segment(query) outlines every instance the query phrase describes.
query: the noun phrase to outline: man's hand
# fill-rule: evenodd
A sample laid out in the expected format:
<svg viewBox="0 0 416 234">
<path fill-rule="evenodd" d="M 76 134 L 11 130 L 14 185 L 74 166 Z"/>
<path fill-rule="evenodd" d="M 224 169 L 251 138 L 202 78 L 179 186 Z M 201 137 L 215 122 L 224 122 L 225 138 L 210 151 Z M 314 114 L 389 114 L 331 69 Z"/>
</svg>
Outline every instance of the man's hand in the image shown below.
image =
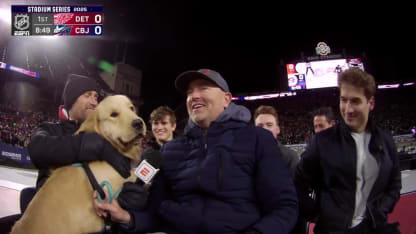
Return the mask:
<svg viewBox="0 0 416 234">
<path fill-rule="evenodd" d="M 122 189 L 117 199 L 120 206 L 125 209 L 132 210 L 141 210 L 146 206 L 148 195 L 148 191 L 144 189 L 142 185 L 136 183 L 130 182 L 125 182 L 123 185 Z"/>
<path fill-rule="evenodd" d="M 101 204 L 97 199 L 97 191 L 94 191 L 93 196 L 93 205 L 97 215 L 100 217 L 106 217 L 109 215 L 111 216 L 111 220 L 117 223 L 122 223 L 128 225 L 130 224 L 131 218 L 130 213 L 125 210 L 119 206 L 117 200 L 113 199 L 111 203 L 109 205 L 108 202 L 108 193 L 104 188 L 105 195 L 106 195 Z"/>
</svg>

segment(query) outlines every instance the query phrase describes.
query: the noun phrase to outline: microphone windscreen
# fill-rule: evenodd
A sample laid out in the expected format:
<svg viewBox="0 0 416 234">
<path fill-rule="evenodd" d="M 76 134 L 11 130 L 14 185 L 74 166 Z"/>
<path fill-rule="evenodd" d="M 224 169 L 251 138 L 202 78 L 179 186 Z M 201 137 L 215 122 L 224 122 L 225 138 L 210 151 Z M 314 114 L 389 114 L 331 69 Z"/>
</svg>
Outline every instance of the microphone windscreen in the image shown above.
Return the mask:
<svg viewBox="0 0 416 234">
<path fill-rule="evenodd" d="M 150 164 L 156 169 L 159 169 L 161 166 L 163 161 L 163 157 L 162 153 L 158 150 L 152 149 L 153 148 L 149 148 L 145 150 L 144 151 L 142 154 L 142 160 L 145 160 Z"/>
</svg>

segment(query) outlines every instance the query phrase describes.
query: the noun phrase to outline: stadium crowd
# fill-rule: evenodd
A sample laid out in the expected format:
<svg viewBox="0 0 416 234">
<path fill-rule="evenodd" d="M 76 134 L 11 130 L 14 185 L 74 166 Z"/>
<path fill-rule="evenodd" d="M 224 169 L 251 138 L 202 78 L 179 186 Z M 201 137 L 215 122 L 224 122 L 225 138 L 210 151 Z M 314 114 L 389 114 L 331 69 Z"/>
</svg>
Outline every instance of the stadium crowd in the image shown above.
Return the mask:
<svg viewBox="0 0 416 234">
<path fill-rule="evenodd" d="M 21 112 L 9 107 L 2 105 L 0 108 L 0 142 L 1 142 L 18 147 L 27 147 L 30 139 L 32 130 L 36 128 L 41 122 L 46 121 L 56 122 L 57 118 L 50 112 Z"/>
<path fill-rule="evenodd" d="M 228 84 L 214 71 L 206 70 L 202 69 L 198 74 L 208 74 L 206 80 L 195 75 L 195 70 L 181 75 L 182 79 L 175 83 L 178 90 L 187 93 L 187 104 L 190 120 L 187 126 L 190 132 L 185 132 L 183 136 L 173 139 L 173 132 L 168 140 L 172 142 L 163 147 L 161 151 L 166 155 L 165 160 L 172 160 L 165 162 L 163 169 L 167 171 L 173 171 L 184 167 L 176 162 L 184 162 L 184 160 L 176 160 L 187 155 L 195 156 L 195 160 L 199 160 L 207 152 L 211 152 L 206 148 L 209 146 L 211 150 L 218 150 L 217 143 L 226 145 L 227 151 L 218 151 L 219 160 L 203 164 L 211 166 L 202 169 L 210 169 L 205 171 L 218 170 L 219 177 L 218 188 L 211 189 L 217 194 L 217 190 L 223 193 L 222 182 L 223 162 L 226 161 L 225 168 L 237 168 L 241 165 L 250 165 L 252 159 L 245 156 L 254 152 L 255 168 L 265 168 L 265 171 L 258 174 L 244 172 L 244 179 L 243 183 L 254 178 L 259 181 L 265 181 L 280 185 L 273 187 L 267 183 L 259 191 L 254 190 L 256 194 L 260 194 L 264 201 L 274 201 L 270 203 L 271 204 L 259 202 L 257 206 L 272 207 L 279 207 L 282 203 L 285 210 L 285 216 L 280 217 L 276 211 L 275 215 L 278 219 L 289 220 L 285 226 L 282 226 L 282 233 L 288 233 L 292 229 L 297 233 L 303 233 L 305 228 L 306 220 L 318 220 L 315 230 L 329 228 L 341 230 L 347 228 L 348 233 L 380 233 L 381 228 L 387 227 L 397 232 L 382 232 L 385 233 L 399 233 L 397 227 L 399 223 L 387 224 L 386 215 L 391 212 L 400 196 L 401 180 L 398 159 L 395 153 L 393 138 L 388 134 L 370 125 L 370 118 L 378 122 L 378 124 L 390 130 L 393 135 L 397 135 L 410 133 L 410 129 L 416 126 L 416 110 L 413 104 L 413 90 L 383 90 L 376 95 L 378 104 L 374 112 L 376 117 L 372 117 L 373 111 L 369 117 L 370 110 L 373 110 L 374 104 L 375 84 L 371 76 L 363 75 L 354 79 L 367 79 L 365 89 L 356 86 L 347 79 L 351 76 L 340 74 L 340 84 L 341 99 L 337 89 L 315 90 L 310 90 L 299 92 L 295 96 L 270 99 L 265 99 L 253 101 L 244 101 L 240 100 L 236 101 L 238 104 L 246 106 L 248 110 L 242 106 L 238 106 L 231 102 L 231 95 L 229 91 Z M 323 184 L 329 181 L 326 173 L 319 174 L 320 171 L 329 171 L 333 174 L 339 173 L 341 180 L 339 182 L 344 183 L 344 178 L 350 178 L 336 170 L 330 171 L 343 165 L 343 156 L 351 162 L 353 158 L 349 156 L 351 149 L 355 149 L 356 145 L 358 150 L 366 149 L 369 150 L 375 149 L 380 151 L 373 151 L 379 155 L 384 155 L 386 160 L 382 161 L 383 166 L 377 162 L 374 157 L 369 161 L 363 161 L 359 163 L 355 167 L 353 163 L 348 164 L 347 168 L 348 172 L 363 171 L 363 174 L 358 173 L 356 178 L 364 178 L 364 173 L 370 173 L 370 177 L 364 179 L 373 183 L 377 180 L 383 180 L 384 186 L 376 185 L 373 190 L 372 185 L 368 186 L 369 190 L 361 195 L 365 203 L 361 204 L 356 203 L 354 208 L 344 209 L 355 216 L 348 215 L 348 217 L 353 217 L 350 225 L 346 227 L 343 223 L 345 213 L 340 216 L 335 216 L 330 214 L 341 213 L 342 209 L 338 209 L 319 208 L 325 211 L 326 216 L 331 217 L 336 217 L 335 222 L 328 222 L 329 218 L 316 219 L 320 214 L 316 217 L 299 216 L 297 209 L 301 206 L 305 206 L 310 199 L 309 194 L 312 189 L 317 189 L 317 194 L 325 194 L 326 196 L 318 197 L 319 203 L 328 202 L 336 202 L 326 198 L 332 193 L 337 194 L 341 192 L 346 195 L 342 197 L 344 204 L 350 204 L 355 198 L 355 193 L 346 193 L 336 188 L 336 190 L 325 190 L 330 186 L 326 184 L 321 188 L 314 188 L 312 183 L 308 178 L 313 178 L 319 184 Z M 91 86 L 75 85 L 66 85 L 64 91 L 65 107 L 71 108 L 69 112 L 70 121 L 66 124 L 71 124 L 72 132 L 66 132 L 65 135 L 72 137 L 73 142 L 80 143 L 80 147 L 73 150 L 66 151 L 70 156 L 72 152 L 81 152 L 73 160 L 87 161 L 92 160 L 84 155 L 93 155 L 95 160 L 105 160 L 113 166 L 110 162 L 119 162 L 119 160 L 112 160 L 116 157 L 120 157 L 120 153 L 112 149 L 104 148 L 103 144 L 97 143 L 97 139 L 102 142 L 106 140 L 94 133 L 87 133 L 81 136 L 72 136 L 79 124 L 86 119 L 88 111 L 97 105 L 98 94 L 95 83 L 85 78 L 75 76 L 78 82 L 85 82 Z M 31 136 L 31 131 L 44 121 L 57 122 L 56 113 L 46 111 L 38 112 L 21 112 L 9 107 L 0 106 L 0 133 L 1 141 L 19 147 L 25 147 L 29 144 L 29 140 Z M 151 230 L 153 223 L 144 223 L 143 227 L 139 226 L 142 220 L 135 218 L 144 215 L 143 218 L 154 214 L 143 209 L 132 214 L 129 209 L 136 206 L 124 206 L 120 203 L 106 205 L 98 202 L 95 194 L 94 206 L 98 216 L 101 216 L 103 212 L 111 211 L 112 220 L 119 224 L 120 229 L 132 230 L 135 229 Z M 258 107 L 264 105 L 268 105 L 277 109 L 279 116 L 274 112 L 273 122 L 278 122 L 273 125 L 280 125 L 280 131 L 272 131 L 274 138 L 271 137 L 270 133 L 266 133 L 261 129 L 247 126 L 251 116 L 249 112 L 253 113 L 257 113 Z M 312 112 L 323 106 L 331 107 L 337 115 L 342 114 L 342 119 L 339 115 L 335 118 L 338 120 L 344 119 L 345 122 L 340 123 L 322 133 L 317 135 L 312 139 L 314 134 L 312 120 Z M 32 155 L 38 155 L 33 157 L 34 166 L 41 162 L 49 162 L 51 158 L 55 158 L 56 152 L 63 152 L 61 150 L 50 153 L 51 157 L 46 160 L 39 155 L 43 155 L 43 149 L 52 142 L 55 143 L 56 135 L 45 134 L 45 129 L 38 129 L 37 133 L 33 133 L 33 138 L 28 150 L 32 149 L 34 144 L 39 150 L 31 151 L 39 154 L 33 154 L 29 152 L 32 159 Z M 387 211 L 381 211 L 380 216 L 376 216 L 370 220 L 365 219 L 367 206 L 367 200 L 373 204 L 374 198 L 370 196 L 373 194 L 379 194 L 382 189 L 390 193 L 382 196 L 390 196 L 391 200 Z M 284 157 L 288 151 L 283 152 L 284 148 L 281 144 L 291 145 L 309 143 L 309 147 L 302 156 L 302 161 L 297 153 L 293 151 L 293 155 L 297 160 L 290 172 L 293 176 L 289 176 L 289 170 L 279 170 L 288 167 L 288 159 Z M 241 226 L 237 228 L 244 230 L 244 234 L 252 234 L 261 233 L 261 228 L 268 231 L 262 233 L 274 233 L 271 231 L 274 223 L 268 223 L 269 219 L 263 219 L 265 224 L 261 223 L 253 228 Z M 170 195 L 168 193 L 164 200 L 156 201 L 159 210 L 165 208 L 175 214 L 177 209 L 182 207 L 176 205 L 177 201 L 165 199 Z M 223 209 L 218 209 L 226 213 L 242 217 L 247 216 L 247 220 L 253 219 L 247 215 L 253 212 L 240 211 L 236 212 L 234 208 L 222 203 L 218 203 Z M 266 129 L 271 121 L 266 118 L 269 113 L 260 111 L 258 116 L 254 115 L 256 126 L 260 126 Z M 348 108 L 353 109 L 354 107 L 356 112 L 361 113 L 365 116 L 364 121 L 351 120 L 346 117 Z M 200 186 L 194 196 L 198 198 L 194 204 L 200 205 L 201 200 L 217 201 L 217 198 L 212 198 L 204 194 L 200 194 Z M 205 103 L 199 103 L 199 98 L 205 98 L 213 103 L 214 108 L 208 105 L 212 113 L 205 116 L 199 113 L 209 112 L 203 108 Z M 149 121 L 152 125 L 152 131 L 155 135 L 162 134 L 153 132 L 157 125 L 162 125 L 164 121 L 169 124 L 169 121 L 163 119 L 152 121 L 152 114 Z M 164 184 L 160 181 L 154 183 L 159 190 L 152 190 L 148 193 L 158 194 L 154 191 L 164 191 L 168 188 L 169 184 Z M 169 224 L 177 222 L 183 223 L 180 216 L 178 219 L 170 219 L 171 216 L 166 215 L 162 217 Z M 120 174 L 125 169 L 127 177 L 130 173 L 130 162 L 127 158 L 127 167 L 120 166 L 120 171 L 115 168 Z M 337 167 L 320 167 L 328 164 L 321 164 L 318 159 L 337 163 Z M 351 133 L 351 141 L 346 143 L 341 141 L 346 134 Z M 207 139 L 212 141 L 205 141 L 205 151 L 199 151 L 199 143 Z M 178 180 L 177 174 L 169 174 L 163 179 Z M 135 190 L 134 194 L 141 194 L 144 189 L 141 185 L 135 185 L 134 189 L 138 188 L 142 190 Z M 227 128 L 235 132 L 220 135 L 217 133 Z M 187 169 L 193 173 L 197 170 L 193 168 L 197 163 L 190 164 L 186 161 L 191 167 L 187 166 Z M 54 126 L 57 129 L 64 129 L 65 120 Z M 378 203 L 370 208 L 375 212 L 381 210 L 379 207 L 381 203 Z M 353 179 L 351 184 L 350 182 L 342 186 L 355 186 L 360 187 L 360 183 L 355 184 Z M 218 207 L 207 207 L 215 211 L 213 216 L 217 216 Z M 365 158 L 371 156 L 373 152 L 363 152 Z M 384 181 L 394 181 L 394 186 L 390 187 Z M 234 160 L 223 160 L 222 155 L 226 155 Z M 273 194 L 279 194 L 279 200 L 273 200 Z M 381 144 L 389 144 L 381 149 L 375 147 Z M 331 151 L 321 150 L 322 146 L 328 147 Z M 162 146 L 165 139 L 155 142 Z M 358 69 L 350 71 L 356 73 L 363 73 Z M 357 152 L 357 157 L 363 157 L 362 152 Z M 333 160 L 333 154 L 342 156 Z M 231 199 L 238 198 L 240 190 Z M 143 123 L 140 123 L 140 127 L 132 126 L 142 130 Z M 251 189 L 256 187 L 249 184 L 246 187 Z M 155 202 L 150 200 L 148 209 Z M 181 179 L 180 183 L 187 185 L 185 180 Z M 366 91 L 369 90 L 371 98 L 368 98 Z M 321 142 L 334 144 L 328 145 L 321 145 Z M 84 147 L 86 144 L 94 145 L 94 147 Z M 372 232 L 362 232 L 359 230 L 372 230 Z M 375 140 L 369 141 L 372 134 L 373 134 Z M 193 80 L 183 78 L 194 76 Z M 204 130 L 206 129 L 212 130 L 214 134 Z M 238 180 L 230 184 L 240 184 Z M 92 88 L 90 89 L 79 89 L 79 87 Z M 77 115 L 82 108 L 83 114 Z M 355 214 L 360 208 L 362 213 Z M 344 143 L 343 147 L 338 147 L 340 143 Z M 270 194 L 270 188 L 276 190 Z M 49 165 L 42 169 L 49 170 Z M 232 187 L 225 187 L 232 192 Z M 335 226 L 326 227 L 327 223 Z M 275 171 L 284 174 L 273 174 Z M 283 156 L 275 158 L 275 154 Z M 198 113 L 198 108 L 202 108 L 201 112 Z M 282 144 L 275 141 L 276 137 Z M 251 209 L 256 213 L 260 210 Z M 172 132 L 177 127 L 175 123 Z M 62 145 L 63 150 L 68 145 Z M 173 227 L 185 229 L 188 227 Z M 45 139 L 51 140 L 46 144 Z M 206 157 L 211 161 L 213 157 Z M 149 146 L 150 150 L 157 151 Z M 144 142 L 150 146 L 149 141 Z M 276 183 L 276 178 L 279 178 L 278 183 Z M 128 189 L 126 184 L 123 189 Z M 253 207 L 250 203 L 249 210 Z M 210 124 L 217 120 L 216 124 Z M 211 143 L 215 142 L 215 144 L 207 144 L 207 142 Z M 280 189 L 285 187 L 287 191 Z M 377 191 L 371 194 L 369 191 Z M 65 155 L 64 159 L 70 158 Z M 242 154 L 239 150 L 243 148 Z M 349 172 L 348 175 L 355 175 Z M 85 117 L 77 119 L 75 117 Z M 225 141 L 229 137 L 230 141 Z M 193 153 L 197 151 L 199 155 Z M 359 165 L 362 169 L 357 169 Z M 253 191 L 248 190 L 253 195 Z M 170 214 L 164 212 L 160 214 Z M 151 218 L 156 220 L 156 216 Z M 245 221 L 241 223 L 245 226 Z M 331 233 L 329 232 L 319 232 L 322 233 Z M 218 118 L 224 116 L 224 119 Z M 363 138 L 354 138 L 363 136 Z M 78 139 L 74 137 L 83 137 Z M 190 145 L 195 148 L 189 148 Z M 296 200 L 296 194 L 299 196 Z M 144 196 L 147 199 L 148 194 Z M 246 205 L 244 201 L 242 206 Z M 68 142 L 66 139 L 63 143 Z M 118 163 L 114 163 L 117 167 Z M 255 200 L 251 198 L 247 200 Z M 181 85 L 181 80 L 184 85 Z M 200 165 L 198 170 L 201 170 Z M 203 176 L 208 177 L 208 174 Z M 86 106 L 91 108 L 84 108 Z M 157 121 L 161 122 L 156 124 Z M 106 156 L 101 158 L 102 155 Z"/>
<path fill-rule="evenodd" d="M 253 101 L 236 101 L 236 103 L 246 106 L 253 113 L 256 108 L 261 105 L 269 105 L 275 107 L 278 111 L 280 126 L 282 134 L 279 134 L 278 139 L 281 143 L 287 145 L 308 143 L 313 134 L 312 112 L 322 106 L 328 106 L 334 109 L 334 113 L 339 113 L 338 106 L 338 93 L 337 89 L 329 89 L 325 90 L 315 90 L 303 92 L 298 92 L 296 96 L 273 99 L 265 99 Z M 382 127 L 391 131 L 392 135 L 397 135 L 410 134 L 412 128 L 416 128 L 416 105 L 412 104 L 413 89 L 403 89 L 393 90 L 379 90 L 377 94 L 377 100 L 378 104 L 374 111 L 375 115 L 375 119 Z M 50 121 L 54 122 L 58 121 L 57 114 L 52 111 L 32 112 L 20 112 L 10 107 L 0 105 L 0 142 L 5 143 L 19 147 L 26 147 L 29 142 L 32 129 L 36 128 L 42 121 Z M 337 115 L 336 118 L 338 121 L 341 117 Z"/>
<path fill-rule="evenodd" d="M 304 92 L 298 92 L 296 96 L 257 100 L 253 101 L 235 101 L 239 104 L 244 105 L 252 112 L 260 105 L 269 105 L 275 107 L 278 112 L 281 131 L 283 133 L 278 136 L 278 140 L 287 145 L 308 143 L 314 133 L 312 119 L 313 119 L 312 112 L 320 107 L 325 106 L 331 107 L 336 115 L 336 121 L 341 118 L 339 115 L 338 91 L 335 87 L 334 89 L 318 90 L 308 90 Z M 373 114 L 375 120 L 382 128 L 390 130 L 393 136 L 407 134 L 411 134 L 411 129 L 416 127 L 416 105 L 412 102 L 416 99 L 414 91 L 414 88 L 399 88 L 401 89 L 382 90 L 378 90 L 376 94 L 377 104 Z"/>
</svg>

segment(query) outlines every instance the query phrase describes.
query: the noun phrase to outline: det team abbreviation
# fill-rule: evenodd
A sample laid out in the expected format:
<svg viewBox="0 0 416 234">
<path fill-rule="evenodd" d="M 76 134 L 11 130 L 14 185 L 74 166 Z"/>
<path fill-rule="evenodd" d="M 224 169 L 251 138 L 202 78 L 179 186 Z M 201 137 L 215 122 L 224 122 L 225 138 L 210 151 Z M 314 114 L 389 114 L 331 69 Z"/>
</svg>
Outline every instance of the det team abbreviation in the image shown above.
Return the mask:
<svg viewBox="0 0 416 234">
<path fill-rule="evenodd" d="M 27 5 L 12 5 L 12 36 L 19 36 L 44 35 L 71 36 L 101 36 L 103 33 L 103 23 L 104 17 L 102 5 L 70 6 L 47 6 L 43 5 L 39 6 Z"/>
</svg>

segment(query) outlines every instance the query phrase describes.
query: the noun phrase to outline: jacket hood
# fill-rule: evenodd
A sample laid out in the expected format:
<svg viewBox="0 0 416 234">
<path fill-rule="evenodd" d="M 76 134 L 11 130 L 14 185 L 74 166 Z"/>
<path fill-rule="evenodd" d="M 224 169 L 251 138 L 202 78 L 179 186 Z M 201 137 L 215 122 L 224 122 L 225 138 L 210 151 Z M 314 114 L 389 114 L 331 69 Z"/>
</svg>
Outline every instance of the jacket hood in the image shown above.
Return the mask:
<svg viewBox="0 0 416 234">
<path fill-rule="evenodd" d="M 251 114 L 249 110 L 245 107 L 241 105 L 237 105 L 231 102 L 228 107 L 224 110 L 216 120 L 212 122 L 210 128 L 209 126 L 210 129 L 213 124 L 225 123 L 229 121 L 236 122 L 247 123 L 249 122 L 251 118 Z M 185 128 L 184 133 L 186 134 L 190 131 L 195 128 L 201 128 L 197 125 L 189 118 L 188 121 L 187 125 Z"/>
</svg>

